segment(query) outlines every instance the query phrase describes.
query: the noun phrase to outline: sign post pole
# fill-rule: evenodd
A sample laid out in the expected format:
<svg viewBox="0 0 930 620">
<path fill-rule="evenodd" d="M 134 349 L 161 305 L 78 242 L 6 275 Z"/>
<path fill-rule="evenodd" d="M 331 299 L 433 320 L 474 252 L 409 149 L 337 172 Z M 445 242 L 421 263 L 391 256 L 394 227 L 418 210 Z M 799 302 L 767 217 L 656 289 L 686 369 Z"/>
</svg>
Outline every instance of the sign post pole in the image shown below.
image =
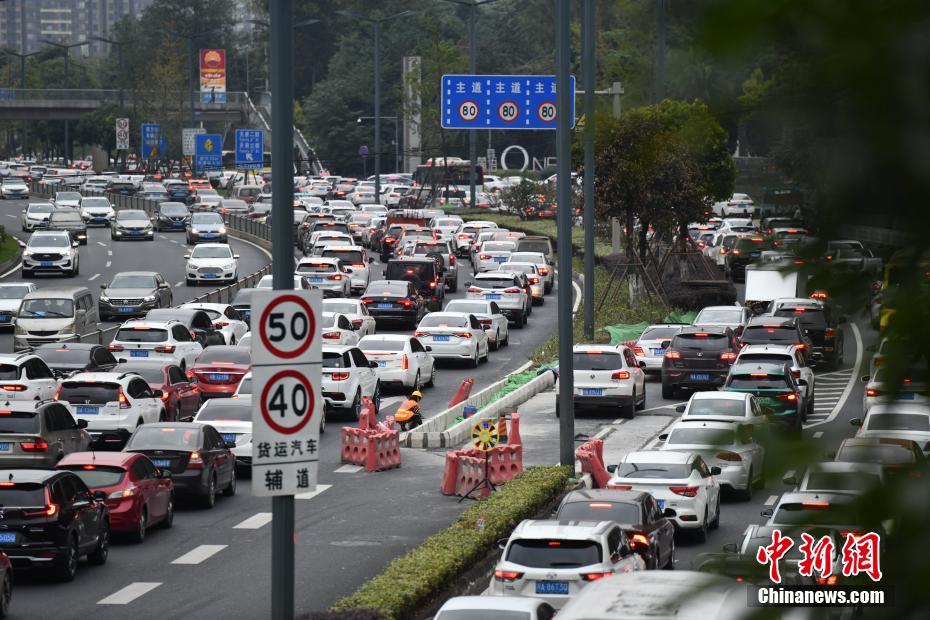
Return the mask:
<svg viewBox="0 0 930 620">
<path fill-rule="evenodd" d="M 585 338 L 594 340 L 594 309 L 594 178 L 594 144 L 595 122 L 594 102 L 595 92 L 595 0 L 584 0 L 583 11 L 582 42 L 582 60 L 584 96 L 583 101 L 585 120 L 583 139 L 584 163 L 583 195 L 584 257 L 584 328 Z"/>
</svg>

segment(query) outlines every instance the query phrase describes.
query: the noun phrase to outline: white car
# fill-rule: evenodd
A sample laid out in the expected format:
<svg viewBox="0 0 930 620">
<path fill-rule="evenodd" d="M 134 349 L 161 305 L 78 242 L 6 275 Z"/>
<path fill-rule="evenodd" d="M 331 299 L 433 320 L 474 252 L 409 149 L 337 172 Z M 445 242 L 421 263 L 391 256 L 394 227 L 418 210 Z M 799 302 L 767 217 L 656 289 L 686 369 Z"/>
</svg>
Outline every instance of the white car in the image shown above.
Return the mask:
<svg viewBox="0 0 930 620">
<path fill-rule="evenodd" d="M 228 244 L 205 243 L 196 245 L 185 257 L 187 261 L 186 270 L 186 284 L 190 286 L 199 282 L 216 282 L 220 281 L 233 282 L 237 280 L 239 255 L 234 253 Z"/>
<path fill-rule="evenodd" d="M 251 343 L 252 335 L 250 330 L 238 340 L 237 345 L 245 348 L 251 348 Z"/>
<path fill-rule="evenodd" d="M 318 326 L 322 333 L 323 342 L 330 345 L 354 345 L 358 344 L 359 338 L 354 330 L 351 322 L 345 315 L 333 312 L 323 312 Z"/>
<path fill-rule="evenodd" d="M 371 316 L 366 305 L 359 300 L 349 299 L 331 298 L 333 299 L 324 299 L 322 303 L 323 311 L 343 314 L 348 318 L 359 338 L 375 334 L 376 330 L 376 323 L 374 317 Z"/>
<path fill-rule="evenodd" d="M 351 234 L 338 231 L 331 231 L 324 227 L 321 227 L 313 231 L 310 235 L 307 245 L 312 247 L 322 240 L 335 240 L 339 241 L 338 245 L 347 246 L 354 246 L 354 241 Z"/>
<path fill-rule="evenodd" d="M 57 191 L 53 201 L 54 205 L 59 208 L 64 208 L 68 207 L 76 209 L 79 209 L 82 198 L 82 196 L 79 192 L 73 191 Z"/>
<path fill-rule="evenodd" d="M 458 216 L 443 216 L 432 219 L 429 223 L 429 227 L 438 233 L 444 235 L 453 235 L 458 228 L 463 224 L 462 218 Z"/>
<path fill-rule="evenodd" d="M 425 385 L 432 386 L 435 378 L 435 363 L 429 347 L 424 346 L 418 338 L 405 335 L 392 335 L 367 335 L 359 341 L 358 345 L 369 360 L 377 364 L 375 370 L 381 385 L 392 385 L 419 390 Z"/>
<path fill-rule="evenodd" d="M 386 214 L 390 210 L 385 206 L 377 204 L 363 204 L 359 206 L 359 211 L 367 213 L 371 213 L 377 215 L 381 215 Z M 340 202 L 338 201 L 330 201 L 333 202 Z"/>
<path fill-rule="evenodd" d="M 602 412 L 607 411 L 611 408 L 618 409 L 623 417 L 633 418 L 636 410 L 644 410 L 646 403 L 645 374 L 629 348 L 622 345 L 615 347 L 607 345 L 577 345 L 573 347 L 574 379 L 573 401 L 575 408 L 592 407 Z M 556 416 L 560 415 L 557 407 Z"/>
<path fill-rule="evenodd" d="M 364 248 L 354 245 L 327 245 L 317 256 L 324 258 L 331 258 L 338 259 L 349 275 L 352 292 L 361 292 L 366 289 L 370 281 L 370 261 Z"/>
<path fill-rule="evenodd" d="M 251 371 L 244 375 L 243 379 L 240 382 L 232 398 L 251 398 L 253 394 L 253 387 L 254 389 L 252 373 Z"/>
<path fill-rule="evenodd" d="M 527 262 L 537 264 L 538 273 L 543 277 L 544 285 L 544 293 L 549 294 L 554 287 L 555 279 L 555 271 L 554 267 L 549 261 L 544 253 L 540 252 L 513 252 L 510 257 L 510 262 Z"/>
<path fill-rule="evenodd" d="M 494 271 L 477 274 L 473 282 L 467 283 L 466 299 L 490 301 L 495 301 L 507 318 L 514 323 L 517 328 L 521 329 L 527 322 L 531 304 L 525 289 L 521 287 L 518 275 L 511 272 Z"/>
<path fill-rule="evenodd" d="M 645 563 L 640 555 L 632 551 L 626 532 L 614 521 L 560 523 L 549 520 L 525 520 L 516 527 L 504 545 L 502 555 L 496 566 L 487 594 L 494 596 L 521 596 L 538 598 L 550 603 L 553 607 L 560 608 L 589 584 L 603 577 L 619 578 L 616 574 L 645 570 Z"/>
<path fill-rule="evenodd" d="M 293 276 L 293 290 L 306 290 L 311 288 L 303 274 L 295 273 Z M 272 274 L 264 275 L 255 286 L 256 289 L 273 289 L 273 281 L 274 279 Z"/>
<path fill-rule="evenodd" d="M 676 513 L 671 518 L 677 530 L 692 530 L 701 542 L 706 540 L 708 529 L 718 529 L 720 514 L 720 486 L 715 476 L 721 474 L 718 467 L 708 467 L 700 455 L 687 452 L 654 450 L 628 453 L 614 469 L 608 488 L 639 491 L 651 493 L 657 501 L 660 511 L 670 508 Z"/>
<path fill-rule="evenodd" d="M 490 347 L 487 334 L 474 315 L 455 312 L 434 312 L 426 315 L 421 319 L 414 334 L 424 345 L 429 347 L 433 357 L 439 359 L 469 360 L 472 367 L 476 369 L 481 361 L 488 361 Z"/>
<path fill-rule="evenodd" d="M 826 461 L 812 464 L 807 467 L 799 477 L 797 472 L 793 471 L 786 473 L 782 480 L 786 484 L 795 485 L 793 492 L 808 492 L 847 493 L 861 495 L 883 487 L 887 479 L 883 467 L 879 463 Z"/>
<path fill-rule="evenodd" d="M 29 239 L 24 250 L 21 271 L 22 277 L 26 278 L 38 273 L 60 273 L 67 277 L 79 276 L 80 258 L 78 247 L 79 243 L 71 238 L 70 232 L 62 231 L 36 231 Z"/>
<path fill-rule="evenodd" d="M 792 373 L 803 391 L 809 414 L 813 412 L 815 392 L 815 373 L 806 363 L 805 356 L 796 344 L 783 345 L 773 344 L 751 344 L 742 347 L 732 367 L 736 367 L 742 363 L 762 363 L 767 362 L 780 364 L 788 363 Z"/>
<path fill-rule="evenodd" d="M 217 303 L 205 303 L 191 302 L 179 306 L 183 308 L 204 310 L 213 322 L 213 328 L 223 335 L 227 344 L 235 346 L 249 330 L 249 326 L 242 319 L 238 311 L 231 304 Z"/>
<path fill-rule="evenodd" d="M 751 200 L 747 198 L 743 199 L 734 197 L 721 206 L 720 213 L 723 218 L 729 218 L 735 215 L 753 218 L 757 215 L 757 208 Z"/>
<path fill-rule="evenodd" d="M 0 195 L 4 199 L 23 199 L 28 197 L 29 193 L 29 189 L 25 182 L 20 178 L 14 177 L 5 178 L 0 185 Z"/>
<path fill-rule="evenodd" d="M 98 226 L 109 227 L 111 222 L 115 216 L 115 211 L 107 197 L 82 197 L 80 209 L 82 216 L 88 226 Z"/>
<path fill-rule="evenodd" d="M 466 257 L 469 253 L 471 244 L 479 231 L 492 228 L 497 230 L 498 224 L 494 222 L 482 221 L 471 221 L 469 222 L 463 222 L 455 231 L 454 236 L 456 253 L 461 257 Z"/>
<path fill-rule="evenodd" d="M 49 203 L 29 203 L 27 207 L 23 210 L 21 218 L 21 226 L 23 232 L 31 232 L 37 229 L 47 227 L 50 216 L 55 207 Z"/>
<path fill-rule="evenodd" d="M 865 376 L 861 378 L 866 385 L 863 394 L 862 408 L 863 414 L 867 414 L 874 405 L 888 403 L 893 403 L 930 405 L 930 398 L 927 394 L 926 385 L 922 379 L 923 372 L 917 371 L 918 378 L 914 379 L 906 375 L 902 378 L 902 382 L 895 391 L 888 378 L 889 372 L 886 366 L 879 366 L 874 376 Z"/>
<path fill-rule="evenodd" d="M 195 423 L 213 426 L 225 442 L 235 444 L 231 449 L 234 456 L 237 468 L 251 468 L 252 460 L 252 403 L 250 398 L 234 399 L 210 399 L 203 403 L 192 421 Z"/>
<path fill-rule="evenodd" d="M 660 440 L 665 438 L 659 449 L 699 454 L 707 465 L 720 471 L 716 476 L 720 484 L 738 492 L 743 500 L 750 501 L 754 490 L 764 487 L 764 471 L 765 451 L 762 442 L 767 435 L 768 426 L 761 408 L 756 405 L 749 413 L 750 424 L 710 420 L 693 414 L 676 422 L 667 433 L 660 435 Z M 718 410 L 720 404 L 730 402 L 724 398 L 717 400 Z M 745 402 L 734 399 L 737 404 L 746 407 Z M 716 395 L 729 394 L 725 392 L 711 392 Z"/>
<path fill-rule="evenodd" d="M 350 275 L 338 258 L 313 257 L 301 259 L 297 266 L 297 274 L 302 275 L 310 287 L 320 289 L 325 297 L 338 297 L 349 298 L 351 291 L 351 280 Z"/>
<path fill-rule="evenodd" d="M 476 254 L 476 260 L 473 266 L 476 273 L 487 271 L 498 270 L 498 266 L 509 261 L 512 253 L 516 247 L 516 242 L 510 241 L 484 241 L 480 245 Z"/>
<path fill-rule="evenodd" d="M 521 620 L 550 620 L 554 617 L 555 611 L 551 605 L 541 599 L 517 596 L 476 596 L 459 596 L 448 599 L 439 610 L 432 620 L 459 620 L 464 617 L 469 618 L 513 618 Z"/>
<path fill-rule="evenodd" d="M 31 282 L 4 282 L 0 284 L 0 327 L 9 326 L 13 325 L 18 314 L 22 300 L 28 294 L 37 290 L 37 286 Z"/>
<path fill-rule="evenodd" d="M 525 274 L 529 283 L 532 295 L 532 303 L 536 305 L 544 304 L 545 286 L 544 277 L 538 272 L 538 267 L 535 263 L 517 262 L 510 261 L 499 264 L 497 269 L 501 271 Z"/>
<path fill-rule="evenodd" d="M 883 437 L 916 441 L 925 454 L 930 451 L 930 407 L 926 404 L 893 402 L 875 404 L 869 409 L 864 418 L 854 418 L 850 420 L 851 425 L 859 427 L 856 437 Z"/>
<path fill-rule="evenodd" d="M 193 365 L 196 359 L 203 351 L 203 347 L 183 324 L 177 321 L 163 321 L 130 320 L 121 325 L 108 348 L 118 360 L 130 360 L 137 359 L 160 360 L 176 364 L 185 370 Z"/>
<path fill-rule="evenodd" d="M 368 396 L 374 404 L 376 413 L 380 410 L 380 386 L 374 363 L 369 361 L 361 349 L 351 345 L 322 345 L 322 363 L 321 384 L 326 410 L 349 412 L 352 420 L 358 420 L 361 410 L 362 398 Z"/>
<path fill-rule="evenodd" d="M 362 244 L 366 243 L 369 237 L 369 230 L 373 216 L 373 214 L 367 213 L 353 213 L 347 220 L 347 226 L 353 239 L 355 244 Z"/>
<path fill-rule="evenodd" d="M 662 368 L 665 353 L 671 343 L 672 338 L 680 332 L 684 325 L 678 324 L 655 324 L 647 327 L 636 341 L 633 347 L 633 352 L 638 362 L 645 363 L 644 372 L 660 373 Z"/>
<path fill-rule="evenodd" d="M 509 346 L 509 321 L 495 302 L 491 301 L 464 299 L 449 300 L 443 312 L 452 312 L 473 314 L 486 332 L 488 336 L 491 350 L 496 350 L 503 346 Z"/>
<path fill-rule="evenodd" d="M 53 397 L 58 387 L 58 382 L 53 371 L 49 368 L 45 361 L 36 355 L 29 353 L 7 354 L 0 355 L 0 398 L 7 400 L 46 400 Z"/>
<path fill-rule="evenodd" d="M 87 422 L 87 430 L 93 439 L 104 444 L 123 445 L 135 429 L 142 424 L 153 423 L 166 420 L 166 413 L 160 390 L 153 390 L 140 375 L 130 372 L 84 372 L 75 374 L 61 383 L 56 399 L 66 404 L 74 417 Z"/>
</svg>

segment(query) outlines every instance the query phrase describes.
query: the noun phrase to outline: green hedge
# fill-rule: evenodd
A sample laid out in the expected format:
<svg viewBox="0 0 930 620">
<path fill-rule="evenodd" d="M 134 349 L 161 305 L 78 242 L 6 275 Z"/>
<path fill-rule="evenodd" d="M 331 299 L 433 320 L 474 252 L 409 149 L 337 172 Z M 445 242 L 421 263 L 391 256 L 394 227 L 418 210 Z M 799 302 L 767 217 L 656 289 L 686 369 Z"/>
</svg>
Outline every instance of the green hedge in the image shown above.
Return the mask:
<svg viewBox="0 0 930 620">
<path fill-rule="evenodd" d="M 336 602 L 330 611 L 378 610 L 385 620 L 398 620 L 411 617 L 417 608 L 439 594 L 464 572 L 485 557 L 499 539 L 508 537 L 517 524 L 523 520 L 533 517 L 563 492 L 572 472 L 570 467 L 551 466 L 527 468 L 522 475 L 505 484 L 487 498 L 472 505 L 449 527 L 426 539 L 422 544 L 390 562 L 381 573 L 363 585 L 355 593 Z"/>
</svg>

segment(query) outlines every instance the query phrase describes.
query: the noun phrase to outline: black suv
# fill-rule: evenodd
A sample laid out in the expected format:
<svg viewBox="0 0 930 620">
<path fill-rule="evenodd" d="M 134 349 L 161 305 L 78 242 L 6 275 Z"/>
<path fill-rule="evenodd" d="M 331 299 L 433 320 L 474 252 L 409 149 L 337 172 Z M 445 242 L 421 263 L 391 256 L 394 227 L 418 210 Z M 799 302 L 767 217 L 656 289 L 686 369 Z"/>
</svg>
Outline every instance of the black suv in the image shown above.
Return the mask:
<svg viewBox="0 0 930 620">
<path fill-rule="evenodd" d="M 805 360 L 810 362 L 811 356 L 812 343 L 810 339 L 801 327 L 797 319 L 793 317 L 788 318 L 779 316 L 763 315 L 752 318 L 741 334 L 741 345 L 758 344 L 797 345 L 804 353 Z"/>
<path fill-rule="evenodd" d="M 727 275 L 735 280 L 738 276 L 745 281 L 745 269 L 747 265 L 761 261 L 761 252 L 774 249 L 772 243 L 760 236 L 738 237 L 732 248 L 725 257 L 725 263 L 724 268 Z"/>
<path fill-rule="evenodd" d="M 773 316 L 778 317 L 796 319 L 804 333 L 811 342 L 811 357 L 814 362 L 821 362 L 830 370 L 834 370 L 842 366 L 844 354 L 844 333 L 840 325 L 840 321 L 831 307 L 815 300 L 798 300 L 776 301 Z"/>
<path fill-rule="evenodd" d="M 87 225 L 79 211 L 66 207 L 64 208 L 57 208 L 52 211 L 48 221 L 47 229 L 55 231 L 68 231 L 74 239 L 81 245 L 87 245 L 88 241 L 87 230 Z"/>
<path fill-rule="evenodd" d="M 411 282 L 420 294 L 428 303 L 429 309 L 434 310 L 441 308 L 445 290 L 445 274 L 439 269 L 438 261 L 431 257 L 403 257 L 389 260 L 385 269 L 384 278 L 388 280 L 402 280 Z"/>
<path fill-rule="evenodd" d="M 192 215 L 184 202 L 162 202 L 156 208 L 156 212 L 154 216 L 154 227 L 157 232 L 168 230 L 171 231 L 186 232 L 187 225 Z"/>
<path fill-rule="evenodd" d="M 684 328 L 674 337 L 664 356 L 661 372 L 663 398 L 674 399 L 680 387 L 699 391 L 716 389 L 723 385 L 732 364 L 739 350 L 739 346 L 732 330 L 727 327 L 696 327 L 690 326 Z"/>
<path fill-rule="evenodd" d="M 85 555 L 91 565 L 102 565 L 107 561 L 110 537 L 109 513 L 105 503 L 106 495 L 103 491 L 91 492 L 82 480 L 71 471 L 27 469 L 3 469 L 0 484 L 0 549 L 6 553 L 16 568 L 51 568 L 59 581 L 72 581 L 76 575 L 79 558 Z"/>
</svg>

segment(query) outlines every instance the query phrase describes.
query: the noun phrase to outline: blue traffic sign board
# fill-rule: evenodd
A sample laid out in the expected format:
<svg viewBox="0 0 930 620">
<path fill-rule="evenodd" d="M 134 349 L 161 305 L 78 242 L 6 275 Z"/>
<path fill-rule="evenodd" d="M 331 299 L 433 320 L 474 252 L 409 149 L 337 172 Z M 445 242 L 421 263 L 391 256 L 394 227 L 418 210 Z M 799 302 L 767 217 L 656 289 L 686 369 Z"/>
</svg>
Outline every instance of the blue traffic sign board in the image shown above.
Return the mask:
<svg viewBox="0 0 930 620">
<path fill-rule="evenodd" d="M 141 137 L 142 151 L 141 155 L 142 159 L 155 159 L 164 156 L 167 145 L 167 139 L 165 135 L 162 135 L 160 124 L 152 123 L 145 123 L 141 125 Z"/>
<path fill-rule="evenodd" d="M 201 172 L 209 170 L 222 170 L 222 136 L 219 134 L 200 134 L 195 137 L 195 147 L 194 164 L 196 172 Z"/>
<path fill-rule="evenodd" d="M 263 130 L 259 129 L 238 129 L 236 132 L 236 148 L 235 152 L 236 168 L 241 170 L 250 169 L 261 169 L 264 163 Z"/>
<path fill-rule="evenodd" d="M 441 80 L 442 102 L 441 127 L 447 129 L 555 130 L 557 123 L 556 77 L 549 75 L 444 75 Z M 574 105 L 575 77 L 571 75 L 570 86 L 572 92 L 570 112 L 571 126 L 575 124 Z"/>
</svg>

